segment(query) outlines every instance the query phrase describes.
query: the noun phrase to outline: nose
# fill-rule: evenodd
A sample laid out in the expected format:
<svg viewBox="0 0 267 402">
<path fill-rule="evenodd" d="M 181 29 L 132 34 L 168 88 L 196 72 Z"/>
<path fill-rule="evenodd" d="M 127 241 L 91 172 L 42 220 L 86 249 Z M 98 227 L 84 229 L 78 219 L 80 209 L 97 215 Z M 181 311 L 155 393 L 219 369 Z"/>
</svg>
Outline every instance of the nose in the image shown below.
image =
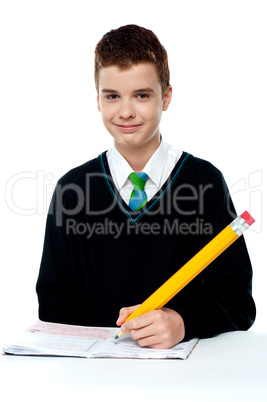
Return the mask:
<svg viewBox="0 0 267 402">
<path fill-rule="evenodd" d="M 122 119 L 126 120 L 135 118 L 136 113 L 135 112 L 134 107 L 131 101 L 129 100 L 123 100 L 121 103 L 119 113 L 119 117 Z"/>
</svg>

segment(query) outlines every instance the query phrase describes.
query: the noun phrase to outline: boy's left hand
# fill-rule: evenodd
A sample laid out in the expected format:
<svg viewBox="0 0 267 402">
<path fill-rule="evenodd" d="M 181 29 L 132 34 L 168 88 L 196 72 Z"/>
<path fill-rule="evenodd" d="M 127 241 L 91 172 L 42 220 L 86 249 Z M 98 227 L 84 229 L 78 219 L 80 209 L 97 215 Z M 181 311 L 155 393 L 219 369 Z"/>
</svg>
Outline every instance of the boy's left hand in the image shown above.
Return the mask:
<svg viewBox="0 0 267 402">
<path fill-rule="evenodd" d="M 121 326 L 121 330 L 126 333 L 130 332 L 133 339 L 137 341 L 140 346 L 162 349 L 167 349 L 172 347 L 182 341 L 185 335 L 185 331 L 184 322 L 181 316 L 174 310 L 166 308 L 155 310 L 137 317 L 125 322 L 126 318 L 139 306 L 131 306 L 133 307 L 121 308 L 119 317 L 117 321 L 117 325 Z"/>
</svg>

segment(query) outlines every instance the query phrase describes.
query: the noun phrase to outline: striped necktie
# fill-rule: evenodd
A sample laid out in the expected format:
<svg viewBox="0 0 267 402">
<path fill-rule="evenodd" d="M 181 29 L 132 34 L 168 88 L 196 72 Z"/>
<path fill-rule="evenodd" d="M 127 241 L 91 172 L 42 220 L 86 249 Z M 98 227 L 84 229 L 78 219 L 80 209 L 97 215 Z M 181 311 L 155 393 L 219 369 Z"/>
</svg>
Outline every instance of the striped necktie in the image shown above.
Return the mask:
<svg viewBox="0 0 267 402">
<path fill-rule="evenodd" d="M 129 175 L 129 177 L 134 187 L 134 189 L 131 194 L 129 203 L 129 207 L 134 211 L 137 211 L 143 207 L 147 202 L 147 197 L 146 193 L 144 189 L 148 176 L 147 174 L 143 172 L 139 173 L 134 172 Z"/>
</svg>

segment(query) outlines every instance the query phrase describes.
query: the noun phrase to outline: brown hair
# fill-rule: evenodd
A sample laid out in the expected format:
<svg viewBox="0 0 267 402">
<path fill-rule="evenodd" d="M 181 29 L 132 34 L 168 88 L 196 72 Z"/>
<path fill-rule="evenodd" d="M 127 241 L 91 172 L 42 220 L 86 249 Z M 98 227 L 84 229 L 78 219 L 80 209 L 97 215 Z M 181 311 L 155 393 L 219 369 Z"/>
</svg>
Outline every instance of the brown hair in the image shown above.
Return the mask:
<svg viewBox="0 0 267 402">
<path fill-rule="evenodd" d="M 162 89 L 162 95 L 164 95 L 169 85 L 170 76 L 167 53 L 157 37 L 152 31 L 136 25 L 126 25 L 114 30 L 108 31 L 98 43 L 95 50 L 95 84 L 98 93 L 99 83 L 99 75 L 100 69 L 114 65 L 119 67 L 121 70 L 125 70 L 131 67 L 132 65 L 147 62 L 151 62 L 155 66 Z"/>
</svg>

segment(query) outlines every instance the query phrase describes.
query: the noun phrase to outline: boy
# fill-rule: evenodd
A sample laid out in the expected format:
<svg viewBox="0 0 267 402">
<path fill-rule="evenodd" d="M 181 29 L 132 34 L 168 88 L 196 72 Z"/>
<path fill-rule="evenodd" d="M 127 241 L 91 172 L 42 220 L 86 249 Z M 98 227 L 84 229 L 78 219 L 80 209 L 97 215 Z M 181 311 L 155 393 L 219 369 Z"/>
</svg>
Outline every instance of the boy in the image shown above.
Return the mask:
<svg viewBox="0 0 267 402">
<path fill-rule="evenodd" d="M 255 320 L 255 307 L 251 292 L 252 270 L 243 237 L 238 240 L 169 302 L 166 307 L 143 315 L 125 323 L 128 315 L 220 231 L 235 218 L 235 211 L 222 175 L 214 166 L 187 153 L 174 149 L 163 141 L 159 127 L 162 112 L 167 110 L 171 100 L 172 90 L 169 80 L 167 53 L 153 32 L 135 25 L 129 25 L 109 32 L 98 42 L 95 52 L 95 78 L 98 108 L 102 115 L 103 123 L 114 139 L 114 147 L 97 158 L 73 169 L 60 179 L 55 190 L 48 216 L 43 254 L 37 286 L 39 302 L 39 316 L 41 320 L 69 324 L 95 326 L 114 326 L 116 321 L 124 332 L 131 331 L 131 335 L 142 346 L 158 348 L 169 348 L 180 342 L 196 337 L 210 337 L 222 332 L 248 329 Z"/>
</svg>

